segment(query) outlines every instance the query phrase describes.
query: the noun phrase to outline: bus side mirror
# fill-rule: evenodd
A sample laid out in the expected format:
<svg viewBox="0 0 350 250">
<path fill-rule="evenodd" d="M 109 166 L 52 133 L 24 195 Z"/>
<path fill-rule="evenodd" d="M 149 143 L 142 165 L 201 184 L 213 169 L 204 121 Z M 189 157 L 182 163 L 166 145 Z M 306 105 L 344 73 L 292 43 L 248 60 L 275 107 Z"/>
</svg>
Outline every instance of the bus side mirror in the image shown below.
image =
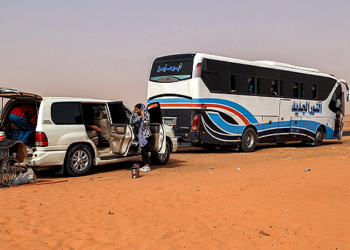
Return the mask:
<svg viewBox="0 0 350 250">
<path fill-rule="evenodd" d="M 347 102 L 350 100 L 350 89 L 347 89 L 347 94 L 346 98 Z"/>
</svg>

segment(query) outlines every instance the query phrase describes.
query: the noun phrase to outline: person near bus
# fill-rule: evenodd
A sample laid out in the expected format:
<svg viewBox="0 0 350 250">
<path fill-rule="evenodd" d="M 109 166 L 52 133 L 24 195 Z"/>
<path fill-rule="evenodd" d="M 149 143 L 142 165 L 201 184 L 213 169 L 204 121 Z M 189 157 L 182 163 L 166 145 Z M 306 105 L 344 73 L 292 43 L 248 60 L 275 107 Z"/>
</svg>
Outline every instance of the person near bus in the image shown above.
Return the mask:
<svg viewBox="0 0 350 250">
<path fill-rule="evenodd" d="M 28 105 L 24 105 L 15 108 L 11 110 L 9 117 L 10 121 L 22 129 L 22 130 L 19 136 L 18 141 L 20 141 L 24 143 L 27 147 L 31 146 L 37 122 L 37 109 L 32 106 Z"/>
<path fill-rule="evenodd" d="M 130 123 L 135 126 L 134 130 L 138 137 L 138 142 L 140 146 L 143 163 L 144 165 L 140 170 L 144 172 L 150 171 L 151 169 L 149 165 L 150 161 L 149 160 L 149 150 L 151 142 L 151 138 L 150 121 L 150 116 L 147 109 L 145 105 L 141 103 L 137 103 L 139 104 L 136 104 L 133 110 L 132 116 L 130 118 Z"/>
</svg>

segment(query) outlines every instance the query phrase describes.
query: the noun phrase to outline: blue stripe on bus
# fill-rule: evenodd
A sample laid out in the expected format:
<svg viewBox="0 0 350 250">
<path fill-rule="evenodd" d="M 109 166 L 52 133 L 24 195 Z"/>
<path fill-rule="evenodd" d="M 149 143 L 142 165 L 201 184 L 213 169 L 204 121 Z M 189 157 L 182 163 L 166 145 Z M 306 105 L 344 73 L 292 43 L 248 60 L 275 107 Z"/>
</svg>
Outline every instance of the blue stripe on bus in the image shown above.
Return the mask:
<svg viewBox="0 0 350 250">
<path fill-rule="evenodd" d="M 285 133 L 302 133 L 310 136 L 314 138 L 317 130 L 321 123 L 313 121 L 303 120 L 298 122 L 299 124 L 290 124 L 294 121 L 272 122 L 271 124 L 267 123 L 261 123 L 256 127 L 258 132 L 258 137 L 263 136 L 268 134 Z M 241 135 L 246 127 L 247 126 L 242 126 L 230 124 L 226 122 L 218 115 L 214 113 L 209 113 L 208 115 L 217 126 L 225 131 L 230 134 Z M 332 139 L 334 134 L 333 130 L 326 125 L 326 139 Z M 296 127 L 295 125 L 300 125 Z"/>
<path fill-rule="evenodd" d="M 241 114 L 247 118 L 250 123 L 258 123 L 258 121 L 256 119 L 247 109 L 240 105 L 234 102 L 222 99 L 210 98 L 202 98 L 200 99 L 192 99 L 193 103 L 213 103 L 218 104 L 225 105 L 234 109 L 241 113 Z"/>
<path fill-rule="evenodd" d="M 158 102 L 161 104 L 162 103 L 193 103 L 189 100 L 184 98 L 158 98 L 154 99 L 150 100 L 152 101 L 147 100 L 147 103 L 151 103 Z"/>
<path fill-rule="evenodd" d="M 246 109 L 242 106 L 234 102 L 222 99 L 212 98 L 205 98 L 193 99 L 192 102 L 187 99 L 183 98 L 157 98 L 146 102 L 151 103 L 155 102 L 164 103 L 192 103 L 196 104 L 205 103 L 211 103 L 225 105 L 230 107 L 236 110 L 246 117 L 248 121 L 256 126 L 259 135 L 264 135 L 268 132 L 264 132 L 260 130 L 269 130 L 269 131 L 278 129 L 278 127 L 289 127 L 287 133 L 297 131 L 303 131 L 299 133 L 308 135 L 314 138 L 317 130 L 319 126 L 324 124 L 318 122 L 305 120 L 298 120 L 298 126 L 294 126 L 290 127 L 294 121 L 295 120 L 290 121 L 266 123 L 261 123 L 257 125 L 258 122 L 254 116 Z M 220 128 L 228 132 L 228 134 L 242 135 L 243 132 L 246 126 L 240 126 L 229 124 L 222 120 L 221 116 L 209 115 L 215 124 Z M 327 126 L 326 127 L 326 139 L 334 139 L 334 130 Z M 215 133 L 217 137 L 221 137 L 219 134 Z M 271 132 L 272 134 L 276 134 L 276 132 Z M 233 137 L 229 136 L 231 138 Z"/>
<path fill-rule="evenodd" d="M 226 135 L 220 134 L 210 128 L 208 125 L 204 124 L 205 128 L 210 135 L 211 133 L 211 136 L 215 137 L 222 140 L 229 141 L 238 141 L 240 138 L 241 137 L 237 135 L 233 135 L 227 134 Z"/>
<path fill-rule="evenodd" d="M 234 102 L 222 99 L 212 98 L 206 98 L 192 99 L 192 103 L 188 99 L 182 98 L 157 98 L 150 101 L 148 99 L 147 103 L 159 102 L 160 104 L 165 103 L 191 103 L 196 104 L 207 103 L 219 104 L 227 106 L 236 110 L 246 117 L 251 124 L 257 123 L 257 121 L 253 115 L 246 109 L 242 106 Z"/>
</svg>

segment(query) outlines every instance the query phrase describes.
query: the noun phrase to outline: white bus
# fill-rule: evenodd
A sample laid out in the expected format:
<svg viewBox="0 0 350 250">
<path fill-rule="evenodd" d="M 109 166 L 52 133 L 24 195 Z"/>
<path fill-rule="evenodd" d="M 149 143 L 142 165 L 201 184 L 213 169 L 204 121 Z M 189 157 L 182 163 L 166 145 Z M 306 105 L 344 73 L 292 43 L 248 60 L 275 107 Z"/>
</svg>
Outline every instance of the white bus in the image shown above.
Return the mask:
<svg viewBox="0 0 350 250">
<path fill-rule="evenodd" d="M 201 53 L 188 53 L 159 57 L 154 60 L 150 73 L 148 85 L 148 103 L 159 102 L 162 108 L 162 114 L 165 123 L 172 126 L 180 141 L 190 142 L 194 145 L 209 148 L 238 145 L 242 151 L 249 152 L 254 150 L 257 142 L 265 142 L 283 144 L 288 141 L 312 142 L 316 145 L 321 145 L 324 139 L 341 139 L 345 109 L 345 100 L 349 101 L 349 84 L 344 80 L 339 80 L 329 74 L 321 73 L 315 69 L 294 66 L 289 64 L 267 61 L 258 61 L 254 62 Z M 342 89 L 347 89 L 346 96 Z"/>
</svg>

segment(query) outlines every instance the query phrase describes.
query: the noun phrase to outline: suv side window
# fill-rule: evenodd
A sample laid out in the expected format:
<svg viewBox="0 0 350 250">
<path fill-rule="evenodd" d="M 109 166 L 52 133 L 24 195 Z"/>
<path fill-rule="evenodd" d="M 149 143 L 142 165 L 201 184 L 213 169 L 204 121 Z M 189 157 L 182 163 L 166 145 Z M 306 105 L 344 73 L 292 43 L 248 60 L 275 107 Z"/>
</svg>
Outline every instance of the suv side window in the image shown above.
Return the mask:
<svg viewBox="0 0 350 250">
<path fill-rule="evenodd" d="M 114 103 L 108 103 L 110 113 L 111 117 L 112 124 L 115 124 L 128 123 L 127 116 L 122 103 L 116 102 Z"/>
<path fill-rule="evenodd" d="M 83 124 L 83 118 L 81 108 L 81 104 L 77 102 L 60 102 L 56 103 L 53 103 L 51 107 L 51 113 L 52 121 L 57 125 L 66 125 Z"/>
<path fill-rule="evenodd" d="M 124 106 L 125 113 L 126 113 L 127 119 L 129 122 L 129 120 L 132 115 L 132 114 L 127 107 Z"/>
</svg>

